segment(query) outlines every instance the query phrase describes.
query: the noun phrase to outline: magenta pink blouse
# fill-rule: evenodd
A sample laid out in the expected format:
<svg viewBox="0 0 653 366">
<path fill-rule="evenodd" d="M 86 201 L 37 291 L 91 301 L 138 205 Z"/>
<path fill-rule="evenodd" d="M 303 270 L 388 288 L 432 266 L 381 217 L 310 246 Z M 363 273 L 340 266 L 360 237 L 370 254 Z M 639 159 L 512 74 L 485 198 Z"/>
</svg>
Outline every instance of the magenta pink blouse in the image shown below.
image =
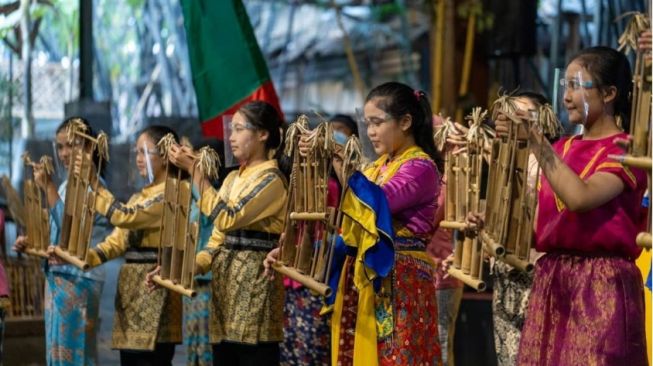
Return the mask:
<svg viewBox="0 0 653 366">
<path fill-rule="evenodd" d="M 541 175 L 541 185 L 539 193 L 539 206 L 536 227 L 536 250 L 543 252 L 566 250 L 591 254 L 620 256 L 632 259 L 637 258 L 642 250 L 635 243 L 636 236 L 643 228 L 642 199 L 648 181 L 644 171 L 624 166 L 608 158 L 608 154 L 622 154 L 621 149 L 612 142 L 617 137 L 625 138 L 627 135 L 623 133 L 597 140 L 583 140 L 581 135 L 564 138 L 553 145 L 554 150 L 568 166 L 584 180 L 599 172 L 606 172 L 618 176 L 624 183 L 625 189 L 621 194 L 598 208 L 585 212 L 570 212 L 555 194 L 545 177 Z"/>
</svg>

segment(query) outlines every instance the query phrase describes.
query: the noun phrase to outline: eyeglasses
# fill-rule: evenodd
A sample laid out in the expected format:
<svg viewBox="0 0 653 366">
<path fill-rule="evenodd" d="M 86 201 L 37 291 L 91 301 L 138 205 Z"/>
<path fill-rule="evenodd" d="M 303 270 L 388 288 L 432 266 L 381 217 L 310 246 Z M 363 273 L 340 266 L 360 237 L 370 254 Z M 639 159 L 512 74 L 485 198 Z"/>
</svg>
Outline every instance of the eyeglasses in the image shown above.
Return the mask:
<svg viewBox="0 0 653 366">
<path fill-rule="evenodd" d="M 132 148 L 132 153 L 139 155 L 147 155 L 151 156 L 155 155 L 159 155 L 160 153 L 158 149 L 147 149 L 143 147 Z"/>
<path fill-rule="evenodd" d="M 230 125 L 230 130 L 235 132 L 239 132 L 245 130 L 256 130 L 256 127 L 252 124 L 248 122 L 244 123 L 245 124 L 239 123 Z"/>
<path fill-rule="evenodd" d="M 559 82 L 560 82 L 560 86 L 564 89 L 570 89 L 576 91 L 580 89 L 580 88 L 589 89 L 593 88 L 594 86 L 592 81 L 581 81 L 577 79 L 574 78 L 570 79 L 566 79 L 562 78 Z"/>
<path fill-rule="evenodd" d="M 367 128 L 373 127 L 374 128 L 380 127 L 380 125 L 384 123 L 393 119 L 393 117 L 389 115 L 384 116 L 386 117 L 381 118 L 377 117 L 365 118 L 363 120 Z"/>
</svg>

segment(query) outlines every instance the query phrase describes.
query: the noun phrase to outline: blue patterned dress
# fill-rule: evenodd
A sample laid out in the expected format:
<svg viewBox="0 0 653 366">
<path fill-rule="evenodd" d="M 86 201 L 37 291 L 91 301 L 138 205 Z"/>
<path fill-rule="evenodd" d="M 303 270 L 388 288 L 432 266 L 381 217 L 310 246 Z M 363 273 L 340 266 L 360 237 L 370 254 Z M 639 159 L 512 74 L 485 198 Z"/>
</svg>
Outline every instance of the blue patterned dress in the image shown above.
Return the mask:
<svg viewBox="0 0 653 366">
<path fill-rule="evenodd" d="M 97 338 L 99 311 L 99 306 L 105 274 L 103 268 L 98 268 L 85 272 L 72 265 L 49 265 L 46 262 L 45 269 L 46 284 L 45 289 L 45 311 L 46 361 L 48 366 L 58 366 L 97 365 Z M 61 200 L 50 210 L 50 239 L 52 243 L 58 243 L 63 215 L 66 182 L 63 182 L 58 190 Z M 103 239 L 109 232 L 109 224 L 105 218 L 97 215 L 94 224 L 92 236 L 92 244 L 94 245 Z"/>
<path fill-rule="evenodd" d="M 183 310 L 184 320 L 184 344 L 186 345 L 187 361 L 187 366 L 211 366 L 213 363 L 213 356 L 212 349 L 209 338 L 210 303 L 211 299 L 211 271 L 206 274 L 195 276 L 195 289 L 198 295 L 194 298 L 184 297 L 184 306 Z M 196 249 L 198 253 L 205 248 L 213 229 L 213 222 L 209 220 L 203 213 L 200 217 L 200 227 L 199 242 Z"/>
</svg>

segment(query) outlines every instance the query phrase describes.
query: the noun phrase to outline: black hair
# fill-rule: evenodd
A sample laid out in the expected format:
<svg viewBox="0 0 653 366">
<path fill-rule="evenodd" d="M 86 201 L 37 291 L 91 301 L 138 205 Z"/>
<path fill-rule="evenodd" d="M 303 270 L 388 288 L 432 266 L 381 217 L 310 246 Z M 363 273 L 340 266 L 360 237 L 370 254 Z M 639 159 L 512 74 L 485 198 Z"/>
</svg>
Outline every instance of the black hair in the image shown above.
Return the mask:
<svg viewBox="0 0 653 366">
<path fill-rule="evenodd" d="M 159 125 L 152 125 L 142 129 L 137 135 L 138 136 L 145 134 L 153 140 L 156 145 L 162 138 L 168 134 L 172 134 L 174 138 L 175 143 L 179 144 L 180 140 L 178 135 L 175 130 L 167 126 Z M 179 168 L 172 164 L 168 164 L 168 170 L 169 174 L 175 176 L 179 172 Z M 182 170 L 181 178 L 185 179 L 189 177 L 189 173 Z M 164 152 L 160 151 L 158 152 L 161 154 Z M 158 146 L 154 146 L 159 150 Z"/>
<path fill-rule="evenodd" d="M 546 105 L 547 104 L 551 104 L 551 103 L 548 98 L 541 94 L 536 92 L 530 91 L 519 91 L 514 94 L 514 97 L 521 97 L 530 99 L 532 102 L 540 106 Z"/>
<path fill-rule="evenodd" d="M 436 148 L 433 138 L 433 120 L 431 107 L 427 96 L 423 91 L 415 90 L 407 85 L 397 82 L 389 82 L 380 85 L 371 90 L 366 98 L 365 103 L 369 102 L 374 99 L 378 100 L 375 105 L 397 120 L 406 115 L 410 115 L 412 119 L 411 131 L 416 143 L 435 163 L 440 173 L 444 172 L 444 161 L 441 155 Z"/>
<path fill-rule="evenodd" d="M 285 135 L 286 125 L 279 112 L 275 107 L 268 103 L 263 101 L 252 101 L 241 106 L 238 110 L 245 117 L 246 121 L 254 126 L 257 130 L 264 130 L 268 132 L 268 138 L 265 143 L 265 151 L 276 150 L 274 158 L 278 161 L 279 167 L 287 177 L 289 174 L 291 165 L 283 155 L 284 142 L 282 137 Z"/>
<path fill-rule="evenodd" d="M 614 101 L 614 115 L 620 117 L 622 122 L 622 127 L 625 131 L 629 131 L 630 119 L 630 94 L 632 90 L 632 75 L 630 65 L 628 60 L 624 54 L 608 47 L 599 46 L 582 49 L 572 58 L 570 62 L 578 62 L 591 75 L 594 85 L 598 90 L 603 91 L 612 86 L 616 88 L 616 97 Z"/>
<path fill-rule="evenodd" d="M 354 136 L 358 136 L 359 135 L 358 128 L 357 124 L 351 116 L 344 114 L 337 114 L 329 118 L 329 122 L 338 122 L 342 123 L 349 128 L 352 132 Z"/>
<path fill-rule="evenodd" d="M 62 132 L 66 132 L 68 127 L 74 122 L 80 122 L 86 127 L 86 131 L 84 133 L 94 138 L 98 137 L 96 133 L 91 126 L 88 120 L 82 117 L 76 116 L 75 116 L 64 119 L 58 126 L 56 130 L 55 134 L 58 134 Z M 106 168 L 108 164 L 108 161 L 104 161 L 100 166 L 100 155 L 97 149 L 93 153 L 93 161 L 96 167 L 101 166 L 100 167 L 100 176 L 103 177 L 105 176 Z"/>
</svg>

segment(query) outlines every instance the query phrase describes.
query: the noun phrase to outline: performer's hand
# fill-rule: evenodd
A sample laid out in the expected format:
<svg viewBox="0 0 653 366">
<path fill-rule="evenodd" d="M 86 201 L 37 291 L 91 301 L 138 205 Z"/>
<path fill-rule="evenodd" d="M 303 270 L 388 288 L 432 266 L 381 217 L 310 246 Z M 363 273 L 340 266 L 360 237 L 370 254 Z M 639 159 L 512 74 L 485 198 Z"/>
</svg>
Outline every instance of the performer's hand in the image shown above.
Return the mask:
<svg viewBox="0 0 653 366">
<path fill-rule="evenodd" d="M 277 247 L 269 252 L 263 262 L 264 268 L 264 276 L 269 278 L 267 279 L 272 280 L 274 279 L 274 274 L 275 272 L 272 267 L 277 261 L 279 257 L 280 249 L 281 248 Z M 281 241 L 283 239 L 280 239 L 280 243 Z"/>
<path fill-rule="evenodd" d="M 55 246 L 51 245 L 47 247 L 48 260 L 48 264 L 53 265 L 61 265 L 67 263 L 61 259 L 56 253 L 55 250 Z"/>
<path fill-rule="evenodd" d="M 469 212 L 466 218 L 466 222 L 467 228 L 466 230 L 477 231 L 482 230 L 484 226 L 484 214 L 483 214 L 476 212 Z"/>
<path fill-rule="evenodd" d="M 298 143 L 299 153 L 302 157 L 306 157 L 309 153 L 311 148 L 312 142 L 311 143 L 310 138 L 308 135 L 302 134 Z"/>
<path fill-rule="evenodd" d="M 159 287 L 153 280 L 154 276 L 160 274 L 160 266 L 157 265 L 151 272 L 147 273 L 145 281 L 145 284 L 150 292 L 154 291 L 155 290 Z"/>
<path fill-rule="evenodd" d="M 495 121 L 495 129 L 497 136 L 502 137 L 507 137 L 510 131 L 511 124 L 513 121 L 506 113 L 500 112 L 497 117 Z M 514 126 L 517 130 L 517 138 L 521 140 L 526 140 L 528 137 L 528 130 L 525 128 L 528 124 L 527 119 L 531 116 L 529 116 L 528 112 L 517 110 L 513 116 L 510 117 L 514 118 L 521 119 L 523 123 L 515 124 Z"/>
<path fill-rule="evenodd" d="M 21 235 L 16 238 L 16 240 L 13 245 L 12 248 L 15 252 L 22 253 L 24 252 L 27 246 L 28 240 L 27 236 L 26 236 Z"/>
<path fill-rule="evenodd" d="M 613 143 L 620 147 L 622 149 L 626 152 L 630 149 L 631 145 L 632 145 L 633 139 L 632 135 L 629 135 L 625 138 L 614 138 Z"/>
<path fill-rule="evenodd" d="M 93 162 L 92 157 L 89 153 L 84 153 L 86 156 L 87 162 L 84 164 L 88 165 L 90 161 L 90 167 L 87 167 L 91 170 L 89 175 L 91 185 L 94 185 L 97 179 L 95 163 Z M 81 176 L 81 173 L 83 158 L 82 154 L 77 154 L 73 163 L 73 171 L 75 176 Z"/>
<path fill-rule="evenodd" d="M 453 147 L 458 147 L 463 146 L 467 144 L 466 135 L 469 129 L 461 124 L 456 122 L 454 124 L 454 128 L 448 135 L 446 140 L 448 144 L 453 145 Z"/>
<path fill-rule="evenodd" d="M 453 263 L 454 259 L 454 255 L 450 254 L 448 257 L 441 262 L 440 270 L 444 273 L 443 278 L 448 278 L 449 276 L 448 270 Z"/>
<path fill-rule="evenodd" d="M 45 168 L 43 164 L 39 163 L 34 163 L 33 168 L 34 180 L 36 184 L 41 190 L 46 191 L 48 185 L 52 182 L 51 177 L 47 173 Z"/>
<path fill-rule="evenodd" d="M 170 148 L 168 152 L 168 158 L 171 163 L 180 168 L 188 172 L 191 172 L 196 162 L 196 158 L 193 153 L 192 149 L 186 146 L 174 144 Z"/>
</svg>

